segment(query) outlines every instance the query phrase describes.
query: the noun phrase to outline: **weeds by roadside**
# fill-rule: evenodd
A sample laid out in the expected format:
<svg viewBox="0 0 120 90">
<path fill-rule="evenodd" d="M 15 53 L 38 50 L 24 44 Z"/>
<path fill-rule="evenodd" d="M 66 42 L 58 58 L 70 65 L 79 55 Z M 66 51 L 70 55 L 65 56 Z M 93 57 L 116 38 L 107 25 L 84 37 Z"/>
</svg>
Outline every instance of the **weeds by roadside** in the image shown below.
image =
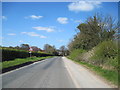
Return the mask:
<svg viewBox="0 0 120 90">
<path fill-rule="evenodd" d="M 108 81 L 112 83 L 113 84 L 118 85 L 118 72 L 117 71 L 104 69 L 101 67 L 90 64 L 86 62 L 83 62 L 79 60 L 72 59 L 71 57 L 66 57 L 73 61 L 86 67 L 93 71 L 97 72 L 96 73 L 104 78 Z"/>
<path fill-rule="evenodd" d="M 11 61 L 8 61 L 0 62 L 0 70 L 5 68 L 9 68 L 9 67 L 18 65 L 28 62 L 38 61 L 49 58 L 53 57 L 54 56 L 49 56 L 47 57 L 30 57 L 22 59 L 19 58 Z"/>
</svg>

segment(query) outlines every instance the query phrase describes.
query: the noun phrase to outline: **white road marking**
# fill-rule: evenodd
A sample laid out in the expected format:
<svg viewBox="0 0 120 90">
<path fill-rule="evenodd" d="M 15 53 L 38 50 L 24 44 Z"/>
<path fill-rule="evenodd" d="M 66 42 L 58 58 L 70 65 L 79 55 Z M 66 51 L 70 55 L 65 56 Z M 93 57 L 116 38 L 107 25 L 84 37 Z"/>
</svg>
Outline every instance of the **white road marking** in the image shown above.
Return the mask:
<svg viewBox="0 0 120 90">
<path fill-rule="evenodd" d="M 76 88 L 80 88 L 80 86 L 77 82 L 75 78 L 72 77 L 74 77 L 72 73 L 69 69 L 69 67 L 65 65 L 66 68 L 70 76 L 76 87 Z M 64 62 L 64 64 L 65 64 L 65 63 Z"/>
<path fill-rule="evenodd" d="M 63 60 L 70 75 L 73 81 L 77 87 L 78 88 L 113 88 L 111 87 L 113 86 L 109 85 L 99 78 L 94 75 L 94 74 L 90 72 L 85 68 L 82 66 L 77 64 L 72 61 L 67 59 L 66 57 L 62 57 Z"/>
</svg>

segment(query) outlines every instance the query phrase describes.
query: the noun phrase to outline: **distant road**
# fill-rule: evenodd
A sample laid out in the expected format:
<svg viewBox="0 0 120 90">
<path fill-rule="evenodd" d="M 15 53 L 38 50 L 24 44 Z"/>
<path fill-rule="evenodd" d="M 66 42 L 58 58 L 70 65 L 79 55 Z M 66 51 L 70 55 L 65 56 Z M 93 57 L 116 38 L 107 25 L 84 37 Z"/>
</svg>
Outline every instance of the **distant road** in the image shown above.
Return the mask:
<svg viewBox="0 0 120 90">
<path fill-rule="evenodd" d="M 68 60 L 64 57 L 54 57 L 54 58 L 43 60 L 45 61 L 40 61 L 34 64 L 27 66 L 24 67 L 20 69 L 12 71 L 12 72 L 7 73 L 3 74 L 2 79 L 2 87 L 5 88 L 110 88 L 110 86 L 104 82 L 87 70 L 81 66 L 80 66 L 69 60 Z"/>
</svg>

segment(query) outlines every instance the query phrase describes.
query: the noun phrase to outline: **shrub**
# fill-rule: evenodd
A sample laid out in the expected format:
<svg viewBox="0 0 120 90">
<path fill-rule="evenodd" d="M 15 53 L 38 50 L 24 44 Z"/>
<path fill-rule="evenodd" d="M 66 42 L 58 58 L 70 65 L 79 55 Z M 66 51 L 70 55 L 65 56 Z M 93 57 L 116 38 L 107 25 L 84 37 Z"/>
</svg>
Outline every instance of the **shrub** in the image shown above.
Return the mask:
<svg viewBox="0 0 120 90">
<path fill-rule="evenodd" d="M 97 64 L 102 64 L 103 65 L 104 64 L 112 61 L 112 63 L 116 61 L 117 60 L 116 56 L 117 58 L 118 52 L 117 46 L 113 41 L 109 40 L 107 41 L 105 41 L 99 44 L 99 45 L 95 47 L 95 51 L 93 57 L 92 56 L 93 61 Z"/>
<path fill-rule="evenodd" d="M 25 58 L 30 56 L 29 53 L 29 51 L 20 50 L 14 49 L 4 48 L 0 48 L 1 51 L 2 49 L 2 61 L 8 61 L 13 60 L 17 58 Z M 32 56 L 40 57 L 51 56 L 53 56 L 51 54 L 38 52 L 32 52 Z"/>
<path fill-rule="evenodd" d="M 75 60 L 77 60 L 78 56 L 79 56 L 86 51 L 82 49 L 77 49 L 73 50 L 70 54 L 70 57 Z"/>
<path fill-rule="evenodd" d="M 29 57 L 29 53 L 26 51 L 16 50 L 3 48 L 2 51 L 2 61 L 7 61 L 12 60 L 16 58 L 24 58 Z"/>
</svg>

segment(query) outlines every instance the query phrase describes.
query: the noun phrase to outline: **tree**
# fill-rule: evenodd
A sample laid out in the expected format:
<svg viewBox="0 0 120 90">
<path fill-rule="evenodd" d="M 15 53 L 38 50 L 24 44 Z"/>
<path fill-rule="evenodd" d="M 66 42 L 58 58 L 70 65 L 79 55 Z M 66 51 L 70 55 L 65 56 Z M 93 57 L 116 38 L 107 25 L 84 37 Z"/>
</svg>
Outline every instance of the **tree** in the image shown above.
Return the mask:
<svg viewBox="0 0 120 90">
<path fill-rule="evenodd" d="M 110 40 L 114 39 L 114 35 L 118 30 L 119 26 L 117 21 L 115 21 L 115 19 L 109 15 L 105 16 L 102 15 L 98 13 L 93 16 L 95 17 L 89 17 L 87 21 L 87 23 L 89 26 L 91 30 L 89 31 L 94 32 L 99 36 L 100 42 L 101 42 L 105 40 Z"/>
<path fill-rule="evenodd" d="M 34 49 L 32 50 L 37 52 L 41 50 L 41 49 L 36 46 L 31 46 L 31 48 Z"/>
<path fill-rule="evenodd" d="M 44 47 L 45 52 L 48 53 L 55 55 L 58 55 L 57 51 L 55 47 L 56 46 L 52 46 L 48 44 L 45 44 Z"/>
<path fill-rule="evenodd" d="M 99 43 L 100 39 L 99 41 L 99 34 L 98 36 L 100 29 L 99 27 L 98 27 L 96 19 L 95 18 L 93 22 L 90 23 L 92 23 L 91 27 L 89 24 L 81 24 L 77 27 L 80 31 L 80 32 L 77 37 L 77 38 L 80 42 L 80 45 L 79 43 L 80 47 L 80 48 L 88 50 L 95 46 Z"/>
<path fill-rule="evenodd" d="M 48 44 L 45 44 L 44 47 L 44 49 L 46 53 L 50 53 L 50 47 L 52 47 Z"/>
<path fill-rule="evenodd" d="M 114 35 L 119 28 L 118 24 L 115 21 L 111 16 L 107 16 L 103 17 L 103 16 L 99 14 L 95 14 L 93 17 L 89 17 L 86 21 L 87 22 L 79 24 L 77 28 L 78 28 L 79 32 L 78 31 L 77 35 L 75 35 L 73 39 L 68 46 L 69 48 L 69 50 L 79 49 L 79 48 L 87 50 L 91 49 L 97 45 L 101 42 L 105 41 L 106 40 L 110 40 L 114 39 Z"/>
<path fill-rule="evenodd" d="M 64 56 L 69 54 L 69 52 L 65 46 L 61 46 L 60 49 L 60 54 Z"/>
<path fill-rule="evenodd" d="M 15 47 L 9 46 L 10 49 L 13 49 Z"/>
<path fill-rule="evenodd" d="M 19 46 L 17 46 L 13 48 L 17 49 L 21 49 L 20 48 Z"/>
<path fill-rule="evenodd" d="M 21 43 L 20 48 L 24 50 L 29 50 L 29 45 L 27 44 L 22 44 Z"/>
<path fill-rule="evenodd" d="M 57 50 L 55 46 L 53 46 L 53 53 L 52 51 L 53 55 L 58 55 L 58 54 Z"/>
</svg>

